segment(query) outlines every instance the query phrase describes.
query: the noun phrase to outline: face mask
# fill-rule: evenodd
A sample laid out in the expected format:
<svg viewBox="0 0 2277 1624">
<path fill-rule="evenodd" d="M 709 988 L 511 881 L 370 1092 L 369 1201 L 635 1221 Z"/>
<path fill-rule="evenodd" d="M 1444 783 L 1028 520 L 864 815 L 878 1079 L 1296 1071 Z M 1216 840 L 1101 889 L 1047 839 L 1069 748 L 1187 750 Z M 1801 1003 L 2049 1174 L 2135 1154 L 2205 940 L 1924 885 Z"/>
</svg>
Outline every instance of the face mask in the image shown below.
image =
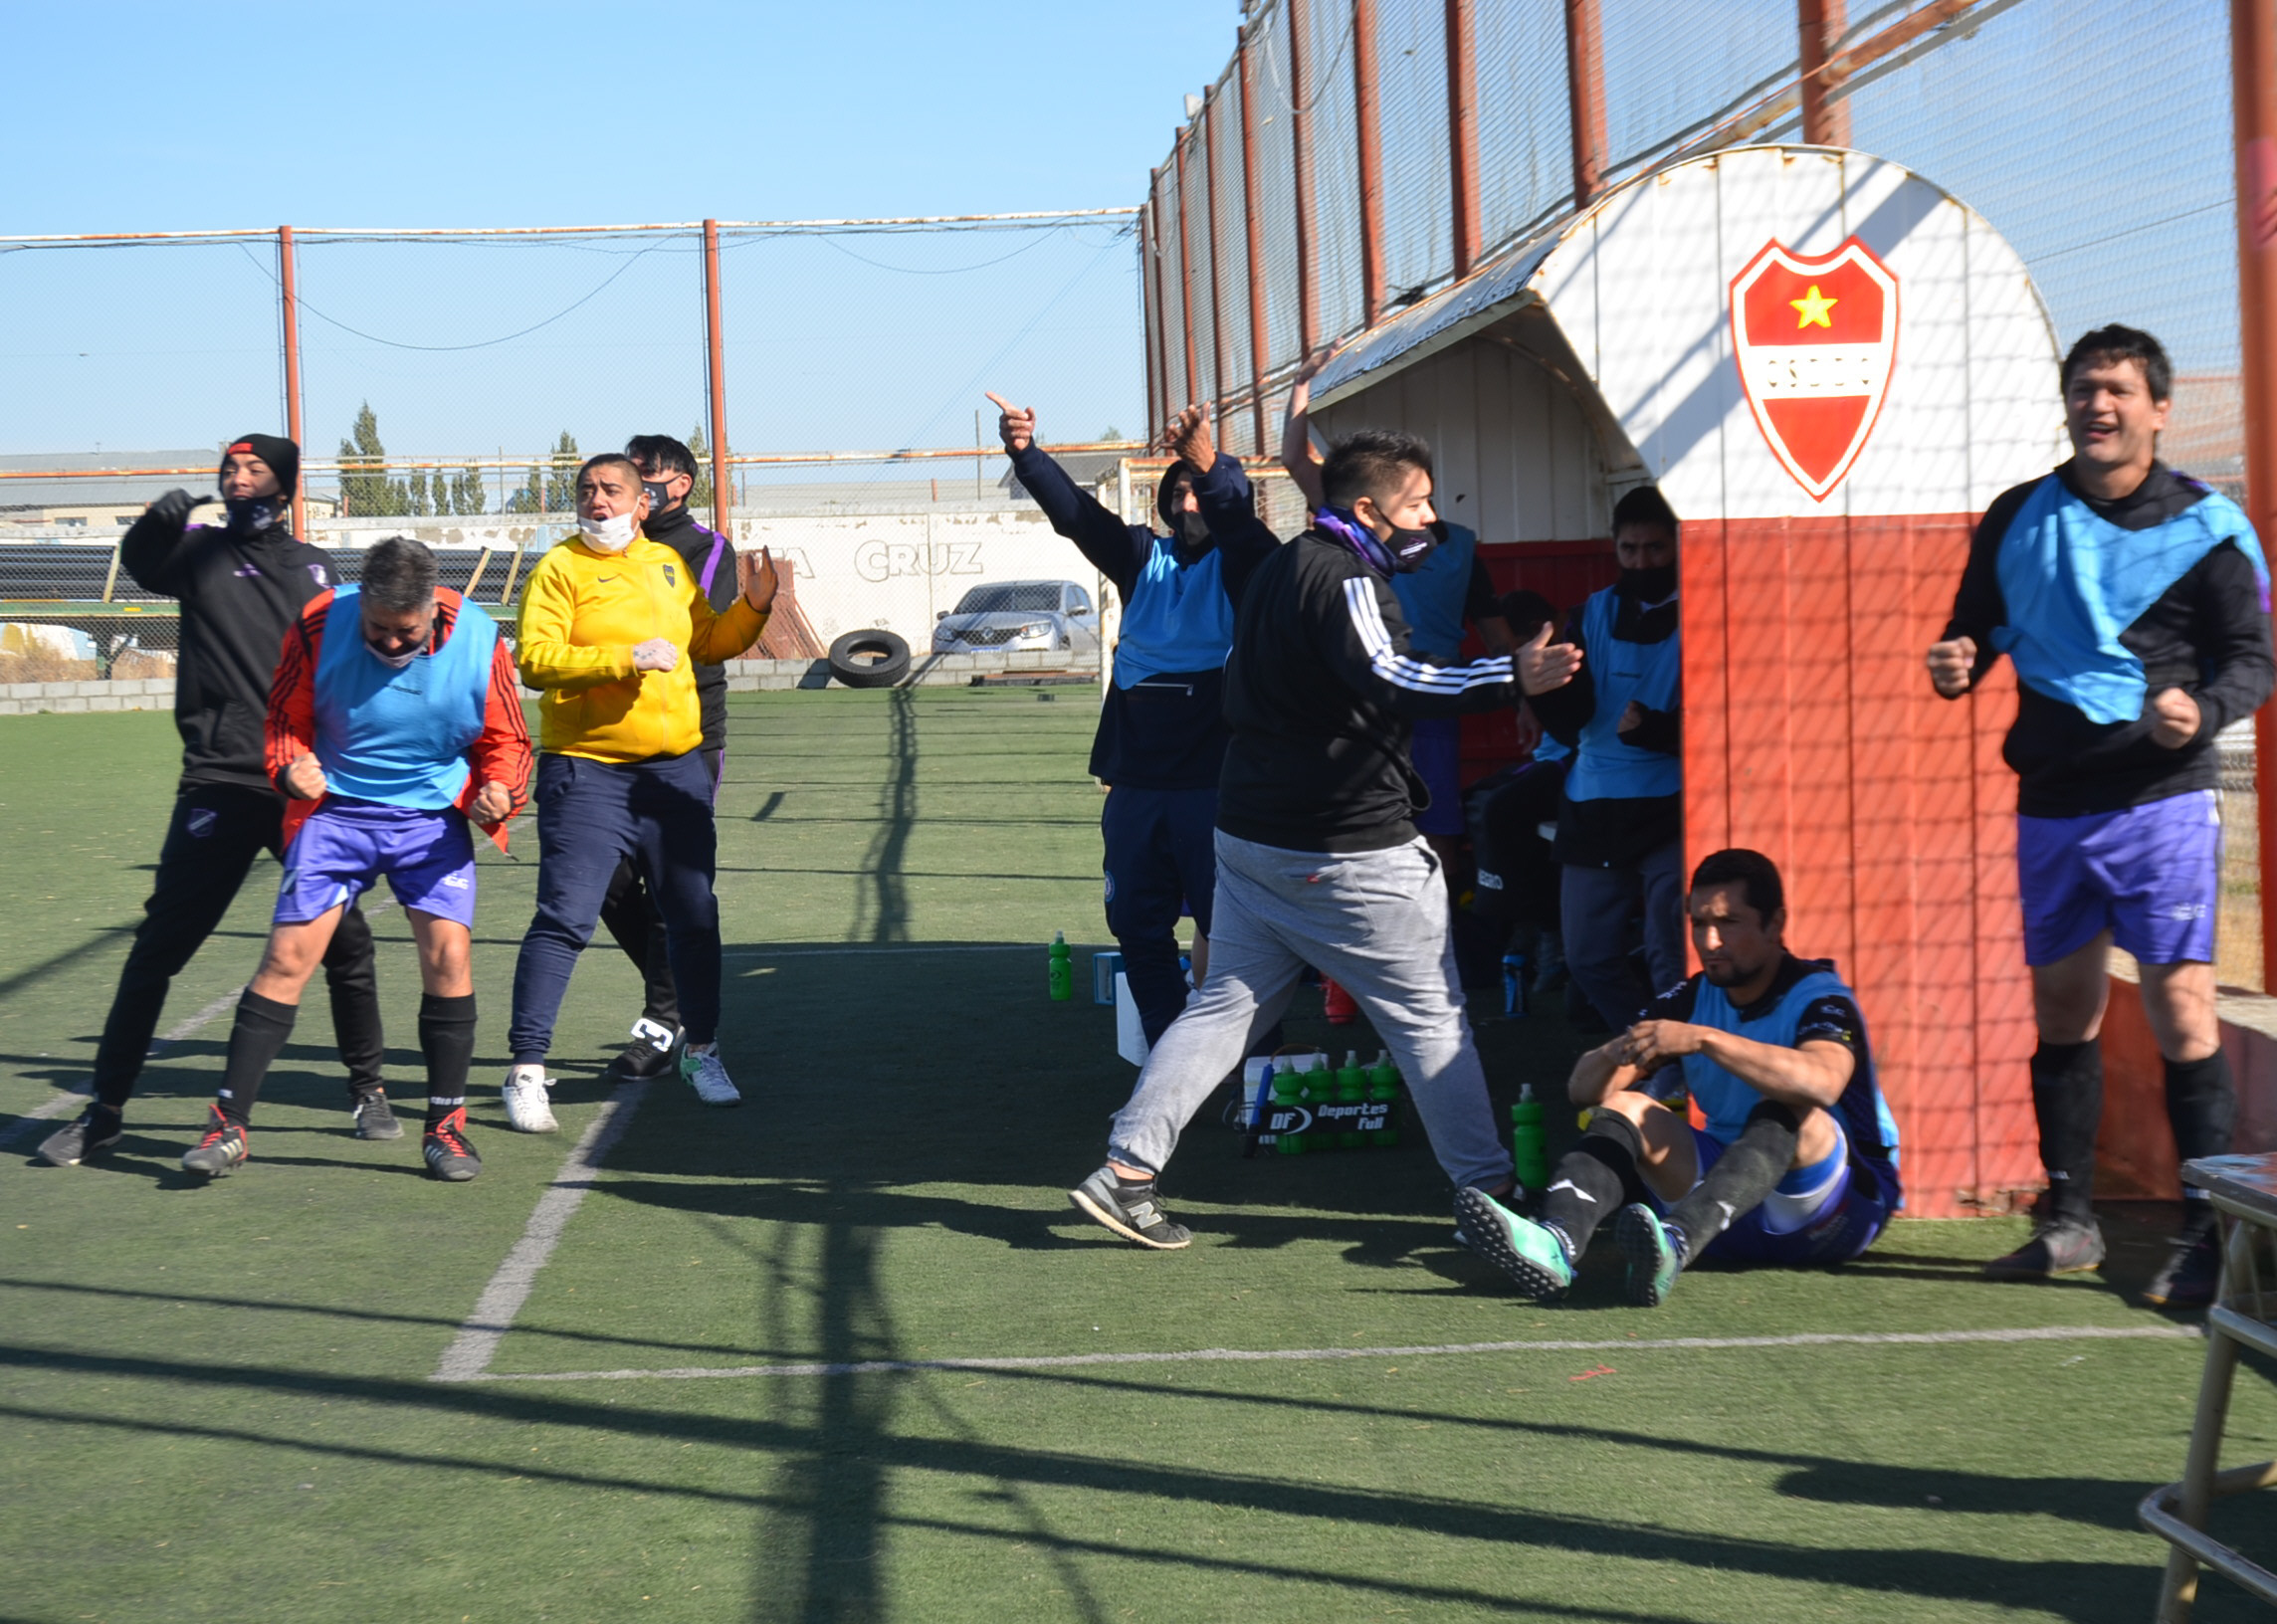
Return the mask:
<svg viewBox="0 0 2277 1624">
<path fill-rule="evenodd" d="M 1175 515 L 1177 538 L 1184 550 L 1190 553 L 1204 551 L 1213 544 L 1212 534 L 1202 514 L 1197 511 L 1181 511 Z"/>
<path fill-rule="evenodd" d="M 228 516 L 228 528 L 234 533 L 255 534 L 274 526 L 278 521 L 281 509 L 277 500 L 268 498 L 225 498 L 224 504 Z"/>
<path fill-rule="evenodd" d="M 367 650 L 381 663 L 392 670 L 400 671 L 406 669 L 417 656 L 419 651 L 415 648 L 399 655 L 388 655 L 367 643 Z"/>
<path fill-rule="evenodd" d="M 644 482 L 643 488 L 649 498 L 650 511 L 652 516 L 663 512 L 672 503 L 668 482 Z"/>
<path fill-rule="evenodd" d="M 1438 537 L 1430 529 L 1403 529 L 1395 527 L 1383 544 L 1392 554 L 1394 571 L 1409 574 L 1423 566 L 1438 545 Z"/>
<path fill-rule="evenodd" d="M 633 514 L 625 513 L 604 519 L 579 518 L 579 526 L 586 543 L 595 550 L 609 554 L 621 553 L 628 548 L 636 533 L 636 522 Z"/>
<path fill-rule="evenodd" d="M 1678 587 L 1676 565 L 1671 564 L 1639 569 L 1625 569 L 1620 572 L 1618 587 L 1620 594 L 1642 604 L 1659 604 L 1674 595 Z"/>
</svg>

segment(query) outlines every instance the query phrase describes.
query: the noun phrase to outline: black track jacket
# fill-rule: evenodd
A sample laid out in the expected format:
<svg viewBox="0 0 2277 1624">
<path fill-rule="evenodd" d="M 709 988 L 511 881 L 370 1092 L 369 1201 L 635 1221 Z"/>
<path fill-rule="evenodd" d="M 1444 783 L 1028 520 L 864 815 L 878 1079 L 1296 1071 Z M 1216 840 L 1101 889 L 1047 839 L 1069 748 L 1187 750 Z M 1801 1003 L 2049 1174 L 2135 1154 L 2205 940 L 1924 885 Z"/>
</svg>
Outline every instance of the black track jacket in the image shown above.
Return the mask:
<svg viewBox="0 0 2277 1624">
<path fill-rule="evenodd" d="M 1220 787 L 1217 828 L 1237 838 L 1285 849 L 1312 852 L 1362 852 L 1393 848 L 1415 839 L 1413 817 L 1430 799 L 1410 760 L 1411 720 L 1515 707 L 1520 696 L 1510 658 L 1492 658 L 1447 667 L 1429 663 L 1410 653 L 1409 631 L 1386 576 L 1379 574 L 1343 542 L 1309 530 L 1268 556 L 1251 578 L 1242 597 L 1225 687 L 1225 716 L 1231 732 Z"/>
<path fill-rule="evenodd" d="M 661 515 L 651 515 L 642 525 L 643 536 L 674 548 L 686 561 L 694 579 L 701 585 L 704 570 L 717 546 L 721 553 L 707 596 L 714 611 L 724 614 L 740 593 L 735 550 L 731 541 L 697 521 L 684 501 Z M 703 749 L 724 749 L 726 740 L 727 679 L 724 664 L 693 664 L 701 710 Z"/>
</svg>

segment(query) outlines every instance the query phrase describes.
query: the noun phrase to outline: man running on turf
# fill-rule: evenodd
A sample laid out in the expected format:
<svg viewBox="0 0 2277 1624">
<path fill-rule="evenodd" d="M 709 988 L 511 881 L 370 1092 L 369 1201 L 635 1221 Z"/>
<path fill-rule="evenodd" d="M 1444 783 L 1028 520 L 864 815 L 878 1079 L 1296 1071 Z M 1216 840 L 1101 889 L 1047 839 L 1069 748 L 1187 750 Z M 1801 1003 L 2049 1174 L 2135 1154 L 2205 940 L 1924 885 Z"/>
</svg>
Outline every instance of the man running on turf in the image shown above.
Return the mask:
<svg viewBox="0 0 2277 1624">
<path fill-rule="evenodd" d="M 1472 1191 L 1462 1216 L 1473 1245 L 1519 1279 L 1538 1301 L 1553 1301 L 1568 1289 L 1597 1225 L 1616 1214 L 1630 1303 L 1651 1308 L 1665 1301 L 1683 1269 L 1700 1258 L 1793 1267 L 1839 1265 L 1866 1250 L 1902 1203 L 1896 1126 L 1877 1089 L 1866 1032 L 1854 996 L 1827 961 L 1798 959 L 1784 947 L 1783 883 L 1769 858 L 1736 848 L 1712 854 L 1697 867 L 1686 903 L 1703 969 L 1654 1001 L 1641 1022 L 1579 1060 L 1567 1085 L 1570 1104 L 1593 1109 L 1586 1134 L 1555 1168 L 1535 1223 Z M 1648 1079 L 1673 1065 L 1707 1119 L 1702 1129 L 1644 1091 Z"/>
<path fill-rule="evenodd" d="M 518 651 L 522 681 L 544 693 L 535 794 L 540 848 L 537 907 L 517 961 L 510 1044 L 514 1058 L 503 1091 L 510 1125 L 528 1133 L 555 1129 L 544 1066 L 560 1004 L 620 863 L 631 857 L 665 921 L 672 974 L 686 1024 L 680 1071 L 706 1105 L 731 1107 L 741 1100 L 718 1052 L 722 971 L 715 866 L 714 782 L 702 753 L 702 715 L 692 664 L 722 664 L 754 644 L 763 630 L 779 583 L 768 553 L 737 559 L 738 596 L 724 613 L 715 613 L 688 561 L 675 549 L 639 535 L 650 502 L 639 465 L 620 453 L 588 459 L 576 479 L 580 535 L 553 548 L 535 565 L 521 594 Z"/>
<path fill-rule="evenodd" d="M 94 1068 L 92 1106 L 39 1146 L 42 1160 L 70 1166 L 114 1147 L 165 1003 L 169 985 L 225 916 L 259 852 L 281 853 L 284 805 L 263 766 L 262 722 L 281 644 L 299 612 L 332 579 L 325 553 L 295 538 L 286 527 L 299 465 L 299 448 L 288 439 L 254 433 L 232 443 L 223 455 L 218 480 L 228 519 L 219 527 L 188 523 L 198 499 L 179 489 L 159 498 L 124 534 L 119 560 L 138 585 L 181 603 L 174 717 L 184 745 L 182 774 L 153 886 L 103 1030 Z M 368 924 L 351 906 L 323 955 L 333 1023 L 359 1138 L 392 1138 L 401 1135 L 381 1087 L 384 1044 Z"/>
<path fill-rule="evenodd" d="M 1195 918 L 1197 981 L 1206 980 L 1206 943 L 1211 931 L 1215 861 L 1212 835 L 1227 735 L 1223 714 L 1224 667 L 1242 587 L 1278 540 L 1261 524 L 1250 523 L 1224 539 L 1214 535 L 1196 497 L 1196 465 L 1247 503 L 1249 488 L 1236 460 L 1216 453 L 1203 409 L 1191 408 L 1179 418 L 1175 461 L 1157 486 L 1156 510 L 1168 537 L 1143 524 L 1127 524 L 1079 488 L 1035 442 L 1036 413 L 988 395 L 1000 408 L 999 432 L 1021 486 L 1041 506 L 1049 522 L 1113 583 L 1125 606 L 1108 689 L 1088 768 L 1109 789 L 1102 815 L 1107 921 L 1123 953 L 1130 990 L 1149 1046 L 1185 1008 L 1188 991 L 1174 935 L 1183 907 Z"/>
<path fill-rule="evenodd" d="M 1430 460 L 1424 443 L 1402 434 L 1363 430 L 1335 445 L 1322 472 L 1327 502 L 1308 530 L 1266 557 L 1244 589 L 1224 692 L 1230 733 L 1217 808 L 1215 899 L 1210 970 L 1195 1002 L 1163 1034 L 1112 1128 L 1107 1163 L 1069 1194 L 1078 1209 L 1121 1236 L 1156 1250 L 1187 1246 L 1191 1234 L 1163 1211 L 1155 1184 L 1188 1120 L 1286 1007 L 1307 962 L 1343 983 L 1366 1011 L 1409 1084 L 1440 1164 L 1458 1187 L 1512 1195 L 1512 1153 L 1498 1138 L 1464 1007 L 1439 860 L 1413 823 L 1425 793 L 1407 756 L 1408 718 L 1513 708 L 1520 698 L 1508 658 L 1439 667 L 1412 656 L 1391 577 L 1423 563 L 1433 545 Z"/>
<path fill-rule="evenodd" d="M 658 1077 L 672 1064 L 682 1032 L 678 995 L 672 978 L 667 930 L 636 865 L 629 855 L 617 866 L 601 910 L 601 922 L 643 974 L 645 1005 L 616 1068 L 621 1076 L 636 1078 Z M 641 473 L 650 508 L 640 527 L 644 537 L 677 550 L 716 614 L 729 610 L 739 589 L 736 553 L 730 539 L 697 521 L 688 506 L 698 468 L 690 447 L 667 435 L 638 435 L 624 449 Z M 699 753 L 708 770 L 716 804 L 725 757 L 727 681 L 724 663 L 696 663 L 694 669 L 703 731 Z"/>
<path fill-rule="evenodd" d="M 470 964 L 477 874 L 468 821 L 481 823 L 504 848 L 503 825 L 521 805 L 531 759 L 514 662 L 491 617 L 437 582 L 435 558 L 419 541 L 385 538 L 366 553 L 361 582 L 313 598 L 285 641 L 267 714 L 267 763 L 288 798 L 284 880 L 262 965 L 238 1004 L 223 1081 L 207 1134 L 181 1160 L 186 1171 L 224 1175 L 248 1158 L 248 1124 L 262 1082 L 293 1031 L 301 993 L 350 904 L 384 875 L 409 917 L 419 952 L 424 990 L 418 1029 L 429 1078 L 423 1156 L 436 1178 L 456 1182 L 475 1178 L 482 1164 L 465 1134 L 465 1089 L 478 1020 Z"/>
<path fill-rule="evenodd" d="M 2173 373 L 2166 352 L 2151 334 L 2116 324 L 2086 333 L 2066 356 L 2061 374 L 2073 457 L 2049 475 L 1997 497 L 1978 524 L 1946 636 L 1927 653 L 1932 684 L 1948 700 L 1968 693 L 2002 652 L 2018 675 L 2018 707 L 2002 754 L 2018 775 L 2017 863 L 2038 1040 L 2029 1070 L 2047 1185 L 2029 1241 L 1986 1267 L 1993 1278 L 2032 1279 L 2097 1269 L 2105 1253 L 2090 1201 L 2104 1079 L 2098 1038 L 2109 992 L 2108 949 L 2114 942 L 2139 960 L 2145 1009 L 2163 1057 L 2169 1118 L 2182 1160 L 2228 1150 L 2236 1102 L 2216 1016 L 2213 962 L 2220 876 L 2217 733 L 2259 708 L 2273 688 L 2268 575 L 2256 534 L 2235 504 L 2158 461 L 2156 440 L 2168 417 Z M 2144 1298 L 2155 1307 L 2209 1303 L 2220 1267 L 2215 1214 L 2203 1191 L 2185 1187 L 2185 1223 Z"/>
</svg>

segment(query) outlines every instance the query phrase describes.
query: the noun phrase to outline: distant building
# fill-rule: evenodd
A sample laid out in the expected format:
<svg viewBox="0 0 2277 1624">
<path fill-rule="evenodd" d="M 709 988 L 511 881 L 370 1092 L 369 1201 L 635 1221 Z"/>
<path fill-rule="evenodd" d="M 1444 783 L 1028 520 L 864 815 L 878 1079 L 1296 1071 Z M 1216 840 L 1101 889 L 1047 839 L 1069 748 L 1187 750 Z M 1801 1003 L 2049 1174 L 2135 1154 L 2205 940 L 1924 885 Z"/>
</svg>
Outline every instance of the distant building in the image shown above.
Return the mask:
<svg viewBox="0 0 2277 1624">
<path fill-rule="evenodd" d="M 36 454 L 0 457 L 0 474 L 62 475 L 58 478 L 0 478 L 0 524 L 20 529 L 83 530 L 93 534 L 121 532 L 155 498 L 176 487 L 211 495 L 219 459 L 218 448 Z M 331 500 L 310 496 L 307 508 L 311 516 L 330 516 L 335 506 Z M 188 470 L 192 472 L 149 473 L 145 470 Z"/>
</svg>

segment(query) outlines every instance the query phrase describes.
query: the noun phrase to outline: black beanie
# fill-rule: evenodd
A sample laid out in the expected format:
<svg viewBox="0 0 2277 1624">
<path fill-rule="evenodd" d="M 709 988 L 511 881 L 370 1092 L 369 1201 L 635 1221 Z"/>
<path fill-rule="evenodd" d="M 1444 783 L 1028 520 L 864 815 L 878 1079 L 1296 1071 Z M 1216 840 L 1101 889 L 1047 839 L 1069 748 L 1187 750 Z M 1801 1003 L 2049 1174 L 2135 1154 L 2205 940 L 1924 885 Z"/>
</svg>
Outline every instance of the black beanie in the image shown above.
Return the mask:
<svg viewBox="0 0 2277 1624">
<path fill-rule="evenodd" d="M 282 497 L 291 498 L 297 490 L 300 450 L 294 441 L 283 437 L 255 433 L 241 436 L 225 447 L 224 462 L 230 454 L 249 454 L 262 460 L 276 476 Z"/>
</svg>

